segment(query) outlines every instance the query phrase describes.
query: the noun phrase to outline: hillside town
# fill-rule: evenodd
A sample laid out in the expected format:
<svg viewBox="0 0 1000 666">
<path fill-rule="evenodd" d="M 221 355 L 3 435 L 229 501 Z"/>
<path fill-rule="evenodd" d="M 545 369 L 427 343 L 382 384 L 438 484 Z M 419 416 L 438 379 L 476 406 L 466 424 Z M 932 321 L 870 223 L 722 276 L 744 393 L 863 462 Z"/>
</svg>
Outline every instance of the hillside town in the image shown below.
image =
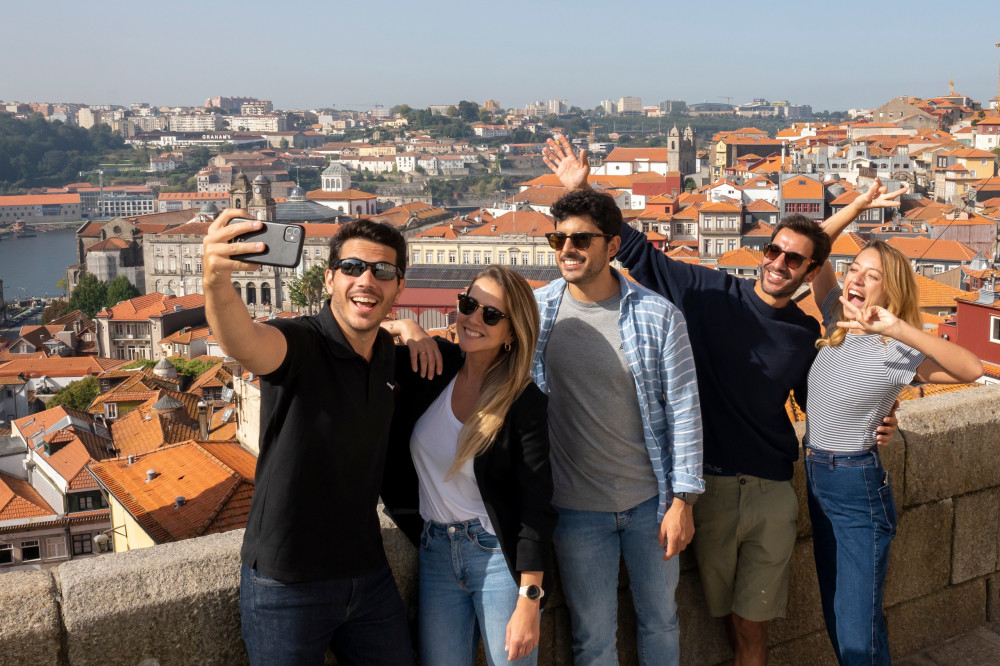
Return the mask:
<svg viewBox="0 0 1000 666">
<path fill-rule="evenodd" d="M 908 388 L 903 399 L 1000 382 L 1000 271 L 997 267 L 1000 202 L 998 97 L 983 104 L 951 89 L 944 96 L 892 98 L 876 109 L 851 111 L 842 122 L 816 120 L 808 106 L 760 100 L 741 106 L 666 101 L 649 107 L 633 96 L 602 102 L 588 129 L 567 129 L 584 112 L 557 99 L 504 110 L 497 101 L 430 106 L 417 115 L 466 120 L 471 136 L 452 138 L 429 129 L 410 129 L 410 107 L 349 112 L 282 112 L 259 98 L 214 97 L 201 108 L 5 103 L 0 112 L 87 127 L 104 123 L 130 146 L 151 149 L 145 184 L 116 185 L 112 166 L 87 180 L 0 198 L 0 225 L 14 231 L 45 223 L 76 222 L 76 262 L 65 270 L 69 294 L 90 275 L 107 284 L 123 275 L 139 295 L 87 314 L 78 310 L 18 330 L 15 339 L 0 339 L 0 571 L 51 567 L 69 559 L 134 549 L 242 527 L 253 490 L 260 399 L 258 379 L 224 356 L 206 322 L 202 286 L 202 239 L 223 208 L 244 208 L 257 220 L 301 223 L 306 233 L 301 263 L 295 268 L 263 267 L 233 274 L 235 290 L 255 318 L 295 317 L 322 307 L 323 294 L 314 277 L 326 268 L 330 240 L 343 223 L 372 219 L 400 229 L 408 243 L 407 287 L 391 314 L 454 340 L 455 296 L 484 265 L 510 265 L 538 287 L 560 276 L 545 234 L 555 230 L 549 207 L 565 192 L 541 159 L 546 138 L 564 135 L 590 158 L 590 187 L 611 195 L 628 223 L 669 257 L 751 279 L 758 277 L 763 250 L 781 216 L 797 212 L 820 222 L 845 207 L 880 180 L 891 190 L 907 186 L 899 209 L 873 209 L 855 221 L 833 246 L 831 261 L 840 274 L 869 240 L 882 239 L 908 256 L 918 281 L 924 329 L 974 351 L 987 369 L 978 384 Z M 462 207 L 434 199 L 427 182 L 501 173 L 512 179 L 509 191 L 482 191 Z M 783 118 L 785 127 L 773 135 L 749 125 L 700 137 L 690 122 L 712 116 L 733 119 Z M 196 170 L 193 191 L 163 191 L 163 175 L 182 167 L 202 147 L 214 154 Z M 93 383 L 95 394 L 86 404 L 45 408 L 56 393 L 86 379 Z M 653 134 L 606 131 L 640 118 L 682 120 Z M 820 320 L 806 285 L 794 299 L 803 310 Z M 308 190 L 299 184 L 303 169 L 314 171 L 318 187 Z M 178 375 L 177 363 L 201 362 L 195 376 Z M 789 418 L 800 421 L 802 412 L 790 400 Z M 515 134 L 531 142 L 506 143 Z"/>
</svg>

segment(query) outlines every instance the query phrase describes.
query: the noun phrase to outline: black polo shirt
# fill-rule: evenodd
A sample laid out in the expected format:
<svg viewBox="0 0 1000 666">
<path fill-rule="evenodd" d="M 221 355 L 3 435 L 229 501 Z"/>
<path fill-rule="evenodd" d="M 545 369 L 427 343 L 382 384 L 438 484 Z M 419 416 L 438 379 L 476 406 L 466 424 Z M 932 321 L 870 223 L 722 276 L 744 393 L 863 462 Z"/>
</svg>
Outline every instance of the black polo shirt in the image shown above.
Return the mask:
<svg viewBox="0 0 1000 666">
<path fill-rule="evenodd" d="M 370 362 L 354 352 L 338 326 L 327 303 L 318 315 L 267 322 L 285 334 L 288 350 L 283 363 L 275 372 L 261 377 L 260 454 L 257 462 L 255 488 L 241 554 L 242 562 L 270 578 L 292 582 L 354 577 L 370 574 L 386 563 L 376 508 L 385 460 L 388 432 L 394 405 L 394 356 L 391 336 L 379 330 Z"/>
</svg>

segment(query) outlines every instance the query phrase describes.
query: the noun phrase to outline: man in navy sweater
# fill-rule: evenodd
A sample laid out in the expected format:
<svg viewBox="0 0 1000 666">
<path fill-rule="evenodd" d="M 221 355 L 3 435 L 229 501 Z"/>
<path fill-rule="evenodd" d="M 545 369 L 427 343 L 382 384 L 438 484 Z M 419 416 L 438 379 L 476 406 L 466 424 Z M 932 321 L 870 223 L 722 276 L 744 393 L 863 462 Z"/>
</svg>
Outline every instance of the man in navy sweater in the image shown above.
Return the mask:
<svg viewBox="0 0 1000 666">
<path fill-rule="evenodd" d="M 705 492 L 694 507 L 695 533 L 694 548 L 711 615 L 724 618 L 737 666 L 765 663 L 768 621 L 785 615 L 790 560 L 796 536 L 797 500 L 791 485 L 793 465 L 798 456 L 798 441 L 784 406 L 791 390 L 800 406 L 805 406 L 807 373 L 815 355 L 814 343 L 821 333 L 818 322 L 798 308 L 792 297 L 802 284 L 812 282 L 830 253 L 831 241 L 819 225 L 800 215 L 790 215 L 778 225 L 766 249 L 758 280 L 741 279 L 710 268 L 671 260 L 627 224 L 622 227 L 621 246 L 616 257 L 635 280 L 672 301 L 686 317 L 697 371 L 703 414 Z M 583 151 L 577 158 L 565 137 L 557 136 L 545 150 L 546 163 L 568 189 L 588 188 L 589 165 Z M 869 207 L 899 205 L 873 192 L 844 214 L 852 216 Z"/>
</svg>

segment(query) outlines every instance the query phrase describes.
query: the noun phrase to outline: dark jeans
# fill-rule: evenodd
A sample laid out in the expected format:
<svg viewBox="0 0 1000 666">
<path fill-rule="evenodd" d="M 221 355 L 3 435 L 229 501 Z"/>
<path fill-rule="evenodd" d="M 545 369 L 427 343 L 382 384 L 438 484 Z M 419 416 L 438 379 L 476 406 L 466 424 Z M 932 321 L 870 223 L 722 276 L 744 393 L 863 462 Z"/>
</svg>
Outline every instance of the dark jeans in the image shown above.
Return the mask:
<svg viewBox="0 0 1000 666">
<path fill-rule="evenodd" d="M 883 591 L 888 566 L 890 545 L 896 533 L 897 515 L 888 475 L 882 466 L 876 449 L 860 454 L 833 454 L 806 449 L 806 466 L 809 508 L 813 531 L 814 551 L 826 627 L 840 664 L 851 665 L 890 664 L 888 639 L 882 607 Z"/>
<path fill-rule="evenodd" d="M 404 607 L 388 565 L 371 575 L 358 578 L 295 583 L 285 583 L 265 577 L 243 564 L 241 571 L 240 606 L 243 638 L 252 664 L 259 666 L 324 664 L 324 652 L 329 646 L 341 665 L 411 666 L 414 662 Z"/>
</svg>

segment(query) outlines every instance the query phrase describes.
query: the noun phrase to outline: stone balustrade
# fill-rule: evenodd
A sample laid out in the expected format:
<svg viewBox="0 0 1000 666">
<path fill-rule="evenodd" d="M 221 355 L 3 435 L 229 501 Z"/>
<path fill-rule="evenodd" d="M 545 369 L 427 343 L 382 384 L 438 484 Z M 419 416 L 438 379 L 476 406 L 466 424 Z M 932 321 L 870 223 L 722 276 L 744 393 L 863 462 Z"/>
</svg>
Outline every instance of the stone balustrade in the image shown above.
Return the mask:
<svg viewBox="0 0 1000 666">
<path fill-rule="evenodd" d="M 161 665 L 176 664 L 238 664 L 247 662 L 239 631 L 238 594 L 238 554 L 242 530 L 110 556 L 73 560 L 53 570 L 0 574 L 0 661 L 5 663 Z M 901 521 L 892 551 L 885 603 L 893 656 L 910 654 L 987 623 L 1000 622 L 1000 411 L 1000 385 L 908 401 L 899 410 L 900 429 L 893 443 L 882 454 L 892 478 Z M 799 465 L 794 483 L 800 500 L 799 537 L 794 551 L 788 617 L 771 624 L 771 664 L 836 663 L 823 627 L 805 499 L 804 475 Z M 686 666 L 708 666 L 732 658 L 720 622 L 708 616 L 690 553 L 684 553 L 678 595 L 682 633 L 682 663 Z M 571 664 L 568 612 L 557 591 L 543 616 L 540 664 Z M 385 523 L 383 535 L 402 594 L 412 612 L 416 594 L 416 552 L 398 531 Z M 634 619 L 623 573 L 620 598 L 620 651 L 622 664 L 635 664 Z"/>
</svg>

